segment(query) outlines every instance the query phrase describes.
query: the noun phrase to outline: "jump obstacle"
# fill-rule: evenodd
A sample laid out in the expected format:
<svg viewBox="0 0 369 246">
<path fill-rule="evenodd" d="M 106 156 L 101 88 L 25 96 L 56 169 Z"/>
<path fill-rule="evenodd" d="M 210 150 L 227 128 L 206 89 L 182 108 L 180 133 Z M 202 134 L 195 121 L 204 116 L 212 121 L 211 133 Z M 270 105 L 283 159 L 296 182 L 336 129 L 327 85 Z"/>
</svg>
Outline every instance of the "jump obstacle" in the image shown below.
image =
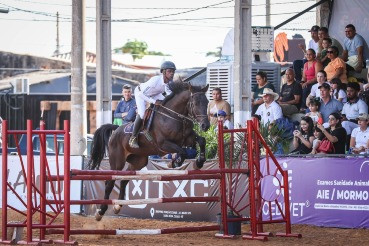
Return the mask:
<svg viewBox="0 0 369 246">
<path fill-rule="evenodd" d="M 2 127 L 2 235 L 0 243 L 7 244 L 13 243 L 24 244 L 58 243 L 69 244 L 78 244 L 70 239 L 70 235 L 81 234 L 127 235 L 150 235 L 206 231 L 219 231 L 214 235 L 219 238 L 235 238 L 229 232 L 228 223 L 250 221 L 250 231 L 243 235 L 242 239 L 253 239 L 266 241 L 272 234 L 263 230 L 263 224 L 285 223 L 285 232 L 274 234 L 277 236 L 301 238 L 301 234 L 291 234 L 291 228 L 289 198 L 288 173 L 281 168 L 271 151 L 258 131 L 258 122 L 249 120 L 246 128 L 229 130 L 223 128 L 222 122 L 218 122 L 218 143 L 219 169 L 205 170 L 168 170 L 128 171 L 76 170 L 70 169 L 70 146 L 69 121 L 64 121 L 64 130 L 45 130 L 45 124 L 41 122 L 40 130 L 33 130 L 32 121 L 27 120 L 27 130 L 8 130 L 8 123 L 4 119 Z M 152 229 L 130 230 L 126 229 L 108 230 L 93 230 L 71 229 L 70 212 L 70 206 L 76 204 L 94 204 L 127 205 L 158 203 L 168 203 L 170 202 L 220 202 L 221 211 L 221 224 L 193 227 L 186 227 L 159 229 Z M 71 200 L 70 195 L 71 180 L 151 180 L 166 181 L 192 179 L 208 179 L 219 180 L 220 192 L 219 196 L 195 197 L 158 198 L 130 200 Z M 7 151 L 8 141 L 8 136 L 14 136 L 24 180 L 26 184 L 26 200 L 21 197 L 8 181 L 8 155 Z M 46 153 L 46 135 L 54 135 L 54 146 L 57 146 L 57 135 L 64 135 L 64 175 L 62 175 L 58 159 L 58 150 L 55 154 L 56 160 L 56 173 L 51 173 Z M 280 190 L 283 195 L 284 210 L 277 197 L 270 199 L 263 197 L 262 190 L 263 181 L 271 177 L 278 180 Z M 40 160 L 39 187 L 36 184 L 35 164 L 31 137 L 37 133 L 40 137 Z M 26 236 L 24 241 L 13 242 L 7 238 L 7 230 L 18 227 L 26 228 Z M 20 153 L 17 136 L 21 134 L 27 134 L 27 166 L 24 165 L 23 157 Z M 262 208 L 265 203 L 271 208 L 271 202 L 275 202 L 280 214 L 280 218 L 273 218 L 270 210 L 268 218 L 264 218 L 262 214 Z M 17 209 L 8 203 L 8 190 L 14 194 L 25 207 L 25 211 Z M 20 223 L 14 223 L 8 222 L 8 212 L 11 209 L 24 216 L 25 220 Z M 260 146 L 265 149 L 267 161 L 266 173 L 264 175 L 260 170 Z M 238 183 L 241 175 L 249 175 L 248 187 L 241 187 Z M 53 199 L 47 199 L 46 194 L 46 186 L 49 181 Z M 52 234 L 63 234 L 63 240 L 46 239 Z M 33 238 L 33 230 L 40 230 L 38 239 Z M 242 147 L 235 149 L 235 142 L 237 137 L 243 139 L 237 143 Z M 277 167 L 275 173 L 270 173 L 270 164 Z M 56 224 L 55 220 L 63 215 L 63 223 Z M 283 177 L 283 181 L 279 181 L 276 175 L 278 171 Z M 64 194 L 62 199 L 61 188 L 62 181 L 64 186 Z M 241 195 L 236 197 L 237 189 L 241 189 Z M 37 214 L 39 219 L 35 222 L 33 221 Z M 228 213 L 235 215 L 229 218 Z M 249 216 L 244 215 L 248 210 Z M 50 212 L 45 208 L 49 208 Z"/>
</svg>

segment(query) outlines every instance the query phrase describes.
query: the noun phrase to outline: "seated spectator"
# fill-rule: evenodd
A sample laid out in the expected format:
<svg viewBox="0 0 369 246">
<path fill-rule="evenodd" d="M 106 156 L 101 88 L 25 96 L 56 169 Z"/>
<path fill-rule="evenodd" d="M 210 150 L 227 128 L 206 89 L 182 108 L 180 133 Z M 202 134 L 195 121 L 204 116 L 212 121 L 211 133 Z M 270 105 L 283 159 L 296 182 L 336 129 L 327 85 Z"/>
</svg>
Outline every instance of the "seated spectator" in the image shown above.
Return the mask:
<svg viewBox="0 0 369 246">
<path fill-rule="evenodd" d="M 265 88 L 263 92 L 262 96 L 264 103 L 259 106 L 255 114 L 259 116 L 262 124 L 266 125 L 275 121 L 280 118 L 283 118 L 282 110 L 278 103 L 274 102 L 279 99 L 279 95 L 269 88 Z"/>
<path fill-rule="evenodd" d="M 314 128 L 314 138 L 312 150 L 310 154 L 318 154 L 317 149 L 319 146 L 324 137 L 324 135 L 320 129 L 316 126 Z"/>
<path fill-rule="evenodd" d="M 327 74 L 327 78 L 329 82 L 334 78 L 339 78 L 343 83 L 347 83 L 346 66 L 345 62 L 339 57 L 338 56 L 338 48 L 334 46 L 332 46 L 327 50 L 328 57 L 331 61 L 324 69 L 324 70 Z"/>
<path fill-rule="evenodd" d="M 293 69 L 289 68 L 290 69 L 287 69 L 285 74 L 286 78 L 286 82 L 282 87 L 281 92 L 281 96 L 278 101 L 278 102 L 282 109 L 283 113 L 283 115 L 287 116 L 291 116 L 293 114 L 297 113 L 300 107 L 300 102 L 302 93 L 302 89 L 300 84 L 295 81 L 294 77 L 294 73 Z"/>
<path fill-rule="evenodd" d="M 233 129 L 233 124 L 227 119 L 226 118 L 226 112 L 222 110 L 219 110 L 217 114 L 216 114 L 213 116 L 217 118 L 217 121 L 222 121 L 223 123 L 223 128 L 226 129 Z M 218 127 L 217 125 L 216 129 L 216 131 Z"/>
<path fill-rule="evenodd" d="M 336 39 L 330 36 L 328 32 L 328 28 L 324 27 L 320 27 L 319 31 L 318 32 L 319 41 L 318 44 L 319 46 L 317 54 L 318 53 L 322 53 L 323 47 L 323 42 L 325 38 L 329 38 L 331 41 L 331 45 L 334 46 L 338 47 L 339 51 L 339 54 L 342 54 L 343 50 L 343 48 L 339 41 Z M 321 56 L 320 57 L 321 59 Z"/>
<path fill-rule="evenodd" d="M 264 88 L 269 88 L 273 91 L 275 92 L 275 89 L 273 85 L 267 81 L 267 75 L 265 72 L 261 71 L 258 71 L 256 75 L 256 80 L 257 84 L 252 88 L 253 95 L 252 102 L 252 114 L 255 114 L 256 111 L 259 106 L 260 105 L 264 103 L 261 95 L 263 92 Z"/>
<path fill-rule="evenodd" d="M 293 146 L 296 148 L 290 153 L 295 154 L 309 154 L 312 150 L 314 137 L 313 132 L 314 126 L 313 122 L 311 118 L 307 116 L 303 116 L 300 122 L 300 130 L 295 130 L 293 133 L 294 137 L 293 138 Z"/>
<path fill-rule="evenodd" d="M 339 78 L 335 78 L 331 80 L 332 96 L 335 99 L 343 103 L 345 103 L 347 102 L 346 85 L 342 83 L 340 79 Z"/>
<path fill-rule="evenodd" d="M 317 73 L 322 69 L 322 65 L 321 62 L 316 59 L 316 54 L 314 50 L 315 49 L 308 49 L 306 53 L 306 57 L 307 61 L 304 65 L 302 78 L 301 82 L 302 90 L 302 100 L 301 105 L 302 109 L 306 109 L 306 99 L 310 93 L 312 87 L 317 81 Z"/>
<path fill-rule="evenodd" d="M 311 99 L 309 103 L 309 108 L 310 112 L 305 115 L 306 116 L 310 117 L 315 125 L 318 123 L 323 124 L 323 119 L 321 114 L 319 111 L 320 105 L 320 98 L 313 98 L 315 99 Z"/>
<path fill-rule="evenodd" d="M 208 117 L 211 124 L 216 126 L 217 124 L 217 117 L 214 117 L 214 116 L 219 110 L 223 110 L 227 114 L 226 119 L 230 120 L 231 114 L 231 109 L 230 104 L 226 101 L 222 99 L 222 93 L 221 89 L 217 87 L 213 89 L 212 94 L 213 100 L 209 102 L 207 110 Z"/>
<path fill-rule="evenodd" d="M 308 49 L 312 49 L 316 52 L 314 53 L 318 53 L 319 45 L 319 35 L 318 37 L 319 26 L 314 25 L 309 32 L 311 33 L 311 39 L 308 44 Z M 305 58 L 301 60 L 295 60 L 293 63 L 293 68 L 295 75 L 297 81 L 301 81 L 302 77 L 301 71 L 303 68 L 304 64 L 307 60 Z M 304 55 L 306 54 L 306 45 L 304 44 L 299 44 L 299 48 L 302 50 Z"/>
<path fill-rule="evenodd" d="M 332 113 L 337 113 L 341 111 L 343 106 L 341 102 L 333 98 L 331 98 L 330 93 L 331 88 L 330 88 L 329 84 L 325 83 L 324 83 L 318 88 L 320 89 L 321 101 L 320 112 L 323 118 L 323 123 L 328 123 L 329 115 Z M 324 125 L 328 127 L 328 124 Z"/>
<path fill-rule="evenodd" d="M 334 153 L 327 153 L 330 154 L 345 154 L 346 138 L 346 132 L 344 128 L 342 127 L 340 122 L 341 118 L 340 114 L 338 113 L 331 113 L 329 116 L 329 125 L 326 129 L 322 124 L 317 124 L 317 126 L 322 132 L 325 138 L 333 144 L 334 148 Z M 323 139 L 322 143 L 325 140 Z M 319 148 L 318 146 L 318 150 L 319 152 Z"/>
<path fill-rule="evenodd" d="M 358 94 L 360 90 L 360 86 L 358 83 L 354 82 L 349 82 L 347 85 L 347 97 L 348 101 L 343 105 L 342 113 L 343 119 L 342 125 L 345 129 L 347 133 L 347 135 L 350 135 L 353 129 L 358 127 L 357 120 L 358 116 L 363 113 L 367 114 L 368 112 L 368 106 L 363 100 L 359 99 Z"/>
<path fill-rule="evenodd" d="M 324 83 L 328 83 L 329 84 L 327 81 L 327 76 L 325 71 L 324 70 L 320 70 L 317 74 L 317 83 L 312 86 L 311 91 L 309 95 L 306 100 L 306 106 L 308 107 L 311 99 L 318 98 L 320 98 L 320 91 L 319 87 Z"/>
<path fill-rule="evenodd" d="M 324 38 L 322 42 L 322 48 L 321 53 L 318 53 L 317 58 L 318 56 L 321 63 L 322 63 L 323 69 L 326 67 L 331 60 L 329 58 L 327 54 L 328 48 L 332 46 L 332 39 L 328 38 Z"/>
<path fill-rule="evenodd" d="M 348 71 L 354 70 L 359 73 L 361 72 L 363 67 L 365 67 L 365 59 L 363 58 L 368 58 L 369 56 L 367 48 L 367 44 L 362 36 L 356 33 L 356 29 L 354 25 L 350 24 L 348 24 L 345 28 L 345 33 L 346 37 L 344 40 L 344 49 L 342 57 L 345 62 L 346 62 Z"/>
<path fill-rule="evenodd" d="M 350 148 L 352 153 L 357 154 L 365 154 L 367 149 L 369 148 L 369 130 L 368 126 L 369 120 L 369 115 L 364 113 L 361 113 L 357 119 L 359 127 L 353 129 L 351 136 L 350 143 Z"/>
<path fill-rule="evenodd" d="M 121 125 L 126 124 L 130 122 L 134 122 L 136 117 L 136 109 L 137 109 L 135 100 L 132 96 L 132 89 L 130 85 L 127 84 L 123 86 L 122 90 L 122 94 L 123 96 L 121 100 L 118 104 L 115 111 L 114 112 L 114 121 L 113 123 L 117 125 Z"/>
</svg>

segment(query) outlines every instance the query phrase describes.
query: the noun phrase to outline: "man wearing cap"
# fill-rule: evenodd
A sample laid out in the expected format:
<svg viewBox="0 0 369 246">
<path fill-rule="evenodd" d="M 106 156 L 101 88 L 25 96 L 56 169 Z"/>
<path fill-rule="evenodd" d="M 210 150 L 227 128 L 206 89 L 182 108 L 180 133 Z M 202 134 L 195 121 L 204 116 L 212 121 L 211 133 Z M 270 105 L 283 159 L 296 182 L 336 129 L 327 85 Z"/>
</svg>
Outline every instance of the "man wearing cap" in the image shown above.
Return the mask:
<svg viewBox="0 0 369 246">
<path fill-rule="evenodd" d="M 167 96 L 172 93 L 169 87 L 169 84 L 173 79 L 175 73 L 176 67 L 174 63 L 170 61 L 165 61 L 161 66 L 160 71 L 162 74 L 150 78 L 147 82 L 143 83 L 136 87 L 134 93 L 136 97 L 137 111 L 137 115 L 135 120 L 132 134 L 129 141 L 130 148 L 139 148 L 137 139 L 139 131 L 141 127 L 142 121 L 146 108 L 146 102 L 158 105 L 161 104 L 161 100 L 165 98 L 163 94 L 165 92 Z"/>
<path fill-rule="evenodd" d="M 255 114 L 261 117 L 261 122 L 265 125 L 269 124 L 277 120 L 278 119 L 283 117 L 282 110 L 282 109 L 276 101 L 279 97 L 279 95 L 272 90 L 268 88 L 264 88 L 262 96 L 264 103 L 259 106 Z"/>
<path fill-rule="evenodd" d="M 369 115 L 365 113 L 359 114 L 359 115 L 357 119 L 359 127 L 358 127 L 354 129 L 353 130 L 351 134 L 350 145 L 351 150 L 352 148 L 352 153 L 357 154 L 364 154 L 369 147 L 369 130 L 368 126 L 369 120 Z"/>
<path fill-rule="evenodd" d="M 213 116 L 217 118 L 217 121 L 222 121 L 223 123 L 223 128 L 226 129 L 233 129 L 233 126 L 231 122 L 227 119 L 226 118 L 227 115 L 225 111 L 221 110 L 220 110 Z M 218 127 L 217 125 L 216 129 L 216 131 Z"/>
<path fill-rule="evenodd" d="M 319 45 L 319 39 L 318 32 L 320 28 L 316 25 L 313 25 L 309 31 L 311 34 L 311 39 L 308 44 L 308 49 L 314 49 L 314 50 L 316 54 L 318 53 Z M 302 77 L 302 72 L 301 72 L 304 65 L 304 64 L 307 60 L 305 58 L 302 60 L 295 60 L 293 63 L 293 67 L 295 74 L 296 79 L 297 81 L 301 81 Z M 299 48 L 303 51 L 304 55 L 306 54 L 306 45 L 304 44 L 298 44 Z"/>
<path fill-rule="evenodd" d="M 351 133 L 353 129 L 358 127 L 358 123 L 357 119 L 359 115 L 364 113 L 368 114 L 368 106 L 363 100 L 359 99 L 358 94 L 360 90 L 360 86 L 358 83 L 354 82 L 349 82 L 347 85 L 347 101 L 344 105 L 342 111 L 343 118 L 342 127 L 346 129 L 347 135 L 351 135 Z"/>
<path fill-rule="evenodd" d="M 324 127 L 328 127 L 327 123 L 329 119 L 329 115 L 332 113 L 337 113 L 341 111 L 343 106 L 341 102 L 331 97 L 330 92 L 331 88 L 329 84 L 327 83 L 323 83 L 320 87 L 319 85 L 321 101 L 320 112 L 322 115 L 324 123 Z"/>
<path fill-rule="evenodd" d="M 136 102 L 134 98 L 132 96 L 132 89 L 130 85 L 127 84 L 123 86 L 122 93 L 123 96 L 116 109 L 114 113 L 114 122 L 112 123 L 119 125 L 126 124 L 135 120 L 136 114 Z"/>
<path fill-rule="evenodd" d="M 278 102 L 282 109 L 283 113 L 283 115 L 288 116 L 290 116 L 298 112 L 300 108 L 300 105 L 302 93 L 302 88 L 301 84 L 296 82 L 294 77 L 294 73 L 293 69 L 289 68 L 290 69 L 287 69 L 285 74 L 286 78 L 286 82 L 282 87 L 280 94 L 281 95 L 279 99 L 278 98 Z"/>
</svg>

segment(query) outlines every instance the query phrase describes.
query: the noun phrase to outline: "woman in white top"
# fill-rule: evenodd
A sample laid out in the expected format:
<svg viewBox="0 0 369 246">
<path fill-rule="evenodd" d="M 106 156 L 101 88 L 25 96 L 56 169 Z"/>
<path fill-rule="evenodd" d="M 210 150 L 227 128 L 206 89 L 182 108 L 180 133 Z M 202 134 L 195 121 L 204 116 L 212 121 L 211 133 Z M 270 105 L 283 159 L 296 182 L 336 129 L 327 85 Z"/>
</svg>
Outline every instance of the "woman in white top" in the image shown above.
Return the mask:
<svg viewBox="0 0 369 246">
<path fill-rule="evenodd" d="M 345 90 L 346 88 L 345 84 L 343 84 L 339 78 L 334 78 L 331 80 L 332 96 L 333 98 L 337 100 L 343 102 L 341 103 L 346 103 L 347 101 L 347 95 Z"/>
<path fill-rule="evenodd" d="M 369 130 L 368 126 L 369 122 L 369 115 L 365 113 L 361 113 L 363 114 L 360 114 L 358 118 L 357 117 L 359 127 L 358 127 L 354 129 L 353 130 L 351 134 L 350 145 L 351 150 L 352 148 L 352 153 L 357 154 L 364 154 L 369 147 Z"/>
</svg>

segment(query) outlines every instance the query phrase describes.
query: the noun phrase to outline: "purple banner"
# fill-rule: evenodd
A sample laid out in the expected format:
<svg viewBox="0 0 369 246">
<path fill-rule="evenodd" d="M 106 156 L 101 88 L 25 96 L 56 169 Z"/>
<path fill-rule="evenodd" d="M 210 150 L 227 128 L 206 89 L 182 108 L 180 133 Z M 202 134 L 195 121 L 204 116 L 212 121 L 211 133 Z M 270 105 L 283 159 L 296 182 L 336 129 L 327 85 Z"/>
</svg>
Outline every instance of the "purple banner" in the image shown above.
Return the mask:
<svg viewBox="0 0 369 246">
<path fill-rule="evenodd" d="M 284 170 L 288 170 L 289 178 L 291 219 L 293 224 L 308 224 L 320 226 L 324 226 L 348 228 L 369 228 L 369 162 L 368 158 L 277 158 L 280 164 Z M 283 192 L 280 191 L 279 184 L 284 182 L 281 175 L 278 171 L 276 176 L 269 176 L 267 170 L 265 159 L 261 161 L 261 170 L 265 178 L 261 179 L 262 189 L 262 197 L 266 200 L 270 201 L 275 199 L 282 204 L 284 209 L 283 198 Z M 276 203 L 271 201 L 271 207 L 267 202 L 262 205 L 262 213 L 265 218 L 269 217 L 270 213 L 275 218 L 281 217 Z M 272 174 L 275 172 L 275 166 L 271 165 L 268 172 Z"/>
</svg>

